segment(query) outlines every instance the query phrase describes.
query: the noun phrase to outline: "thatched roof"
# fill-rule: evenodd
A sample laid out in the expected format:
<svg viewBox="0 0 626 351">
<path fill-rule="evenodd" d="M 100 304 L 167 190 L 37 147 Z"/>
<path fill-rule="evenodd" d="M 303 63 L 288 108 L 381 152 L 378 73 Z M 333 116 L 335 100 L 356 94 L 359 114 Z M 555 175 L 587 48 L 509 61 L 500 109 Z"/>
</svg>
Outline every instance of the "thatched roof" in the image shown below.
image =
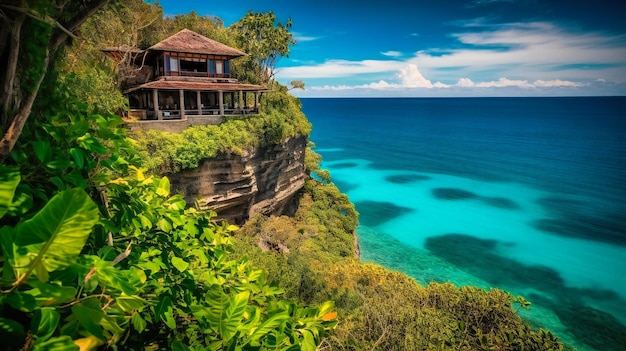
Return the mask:
<svg viewBox="0 0 626 351">
<path fill-rule="evenodd" d="M 197 33 L 187 29 L 184 29 L 179 32 L 148 48 L 148 50 L 169 51 L 176 52 L 209 54 L 229 56 L 234 57 L 245 56 L 245 53 L 221 43 L 203 36 Z"/>
</svg>

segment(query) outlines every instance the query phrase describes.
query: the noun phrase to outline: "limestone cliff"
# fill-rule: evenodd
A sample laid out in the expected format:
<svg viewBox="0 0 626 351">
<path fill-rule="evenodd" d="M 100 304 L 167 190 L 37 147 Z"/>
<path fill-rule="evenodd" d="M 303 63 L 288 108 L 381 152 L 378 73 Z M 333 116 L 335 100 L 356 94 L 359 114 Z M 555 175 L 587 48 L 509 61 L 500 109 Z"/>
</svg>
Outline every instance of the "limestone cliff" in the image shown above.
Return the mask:
<svg viewBox="0 0 626 351">
<path fill-rule="evenodd" d="M 173 192 L 182 191 L 188 204 L 195 204 L 201 209 L 211 209 L 218 213 L 218 219 L 223 219 L 233 223 L 241 223 L 257 213 L 270 214 L 285 214 L 293 208 L 292 203 L 295 194 L 303 187 L 306 177 L 304 161 L 307 138 L 301 135 L 287 140 L 280 144 L 254 148 L 244 151 L 242 155 L 224 154 L 203 161 L 197 169 L 169 175 Z"/>
</svg>

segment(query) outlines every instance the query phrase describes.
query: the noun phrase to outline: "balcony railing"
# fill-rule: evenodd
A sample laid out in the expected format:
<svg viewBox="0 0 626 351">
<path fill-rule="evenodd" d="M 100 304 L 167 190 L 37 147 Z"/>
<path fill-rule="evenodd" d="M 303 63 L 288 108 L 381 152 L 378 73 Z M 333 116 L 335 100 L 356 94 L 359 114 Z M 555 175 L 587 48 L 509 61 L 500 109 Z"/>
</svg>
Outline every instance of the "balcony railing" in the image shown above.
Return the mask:
<svg viewBox="0 0 626 351">
<path fill-rule="evenodd" d="M 181 120 L 182 118 L 181 110 L 159 110 L 160 117 L 155 115 L 154 110 L 148 110 L 134 109 L 129 112 L 129 117 L 137 121 L 148 120 Z M 205 108 L 201 110 L 195 109 L 185 109 L 184 112 L 185 117 L 214 116 L 220 115 L 220 111 L 219 108 Z M 249 115 L 258 114 L 260 110 L 250 107 L 244 108 L 224 108 L 224 115 Z"/>
<path fill-rule="evenodd" d="M 174 76 L 195 77 L 199 77 L 220 78 L 230 78 L 230 74 L 223 74 L 204 72 L 191 71 L 187 71 L 181 70 L 183 71 L 165 71 L 165 75 L 168 76 Z"/>
</svg>

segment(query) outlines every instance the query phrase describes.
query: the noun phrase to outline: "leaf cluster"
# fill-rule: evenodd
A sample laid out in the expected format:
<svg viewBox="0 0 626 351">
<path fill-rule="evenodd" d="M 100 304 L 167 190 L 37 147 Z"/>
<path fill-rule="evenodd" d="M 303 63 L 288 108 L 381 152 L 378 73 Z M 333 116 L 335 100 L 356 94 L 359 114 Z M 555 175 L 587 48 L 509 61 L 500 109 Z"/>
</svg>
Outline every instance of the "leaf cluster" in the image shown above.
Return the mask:
<svg viewBox="0 0 626 351">
<path fill-rule="evenodd" d="M 290 30 L 292 23 L 290 18 L 286 23 L 277 22 L 276 16 L 272 11 L 265 13 L 256 13 L 250 10 L 244 17 L 237 22 L 232 24 L 229 29 L 234 33 L 235 40 L 239 48 L 240 48 L 249 55 L 246 59 L 245 70 L 250 72 L 254 72 L 260 84 L 267 84 L 273 76 L 276 63 L 282 57 L 287 57 L 290 51 L 290 47 L 296 43 Z"/>
<path fill-rule="evenodd" d="M 336 324 L 336 315 L 330 302 L 307 308 L 280 299 L 281 289 L 269 284 L 264 273 L 245 260 L 234 260 L 227 257 L 233 246 L 231 233 L 236 227 L 212 221 L 212 214 L 185 208 L 185 200 L 179 195 L 170 196 L 169 180 L 165 177 L 148 177 L 142 171 L 132 143 L 127 139 L 119 116 L 91 114 L 87 106 L 75 100 L 70 91 L 59 88 L 57 92 L 67 97 L 54 107 L 38 111 L 39 116 L 23 135 L 23 141 L 12 151 L 12 165 L 0 166 L 0 271 L 0 331 L 7 350 L 94 349 L 102 345 L 124 349 L 141 348 L 187 350 L 313 350 Z"/>
</svg>

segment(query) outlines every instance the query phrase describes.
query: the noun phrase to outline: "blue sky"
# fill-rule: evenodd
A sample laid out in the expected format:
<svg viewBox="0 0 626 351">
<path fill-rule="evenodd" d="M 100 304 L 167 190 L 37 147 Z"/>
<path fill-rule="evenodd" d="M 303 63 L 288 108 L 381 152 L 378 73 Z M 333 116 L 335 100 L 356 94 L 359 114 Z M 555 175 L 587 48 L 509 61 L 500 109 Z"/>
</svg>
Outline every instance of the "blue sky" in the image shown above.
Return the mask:
<svg viewBox="0 0 626 351">
<path fill-rule="evenodd" d="M 283 84 L 295 79 L 305 81 L 306 91 L 292 90 L 296 96 L 522 96 L 567 95 L 626 95 L 626 0 L 453 0 L 412 1 L 404 0 L 366 1 L 319 0 L 315 1 L 277 1 L 247 0 L 212 2 L 185 0 L 159 0 L 167 16 L 195 11 L 201 15 L 214 15 L 221 18 L 227 26 L 241 18 L 249 9 L 258 12 L 274 11 L 281 22 L 291 18 L 293 22 L 292 31 L 297 41 L 289 57 L 279 60 L 276 78 Z"/>
</svg>

